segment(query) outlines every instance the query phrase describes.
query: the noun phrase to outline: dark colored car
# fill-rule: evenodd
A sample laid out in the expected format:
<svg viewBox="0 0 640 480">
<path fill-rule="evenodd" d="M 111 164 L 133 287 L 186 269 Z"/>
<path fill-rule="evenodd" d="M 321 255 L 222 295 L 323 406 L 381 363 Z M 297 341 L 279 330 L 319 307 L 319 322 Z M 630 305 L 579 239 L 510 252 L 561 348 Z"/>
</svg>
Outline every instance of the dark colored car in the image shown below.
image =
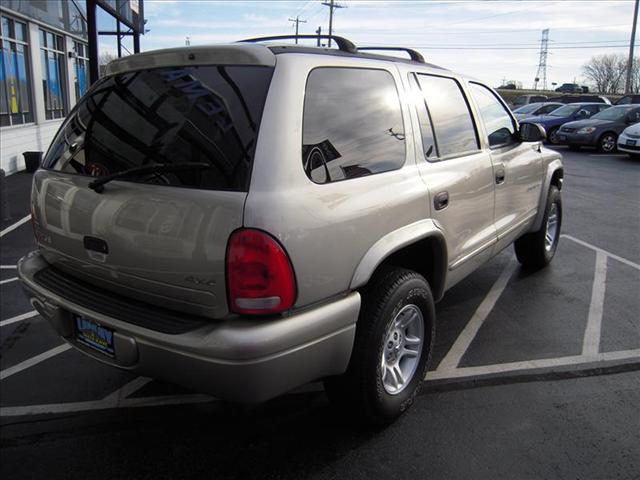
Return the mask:
<svg viewBox="0 0 640 480">
<path fill-rule="evenodd" d="M 640 104 L 640 95 L 626 95 L 621 98 L 615 102 L 615 106 L 616 105 Z"/>
<path fill-rule="evenodd" d="M 613 106 L 587 119 L 569 122 L 563 125 L 557 132 L 557 138 L 560 143 L 567 144 L 574 149 L 584 146 L 594 146 L 604 153 L 610 153 L 616 150 L 617 138 L 622 131 L 629 126 L 640 121 L 640 105 L 621 105 Z"/>
<path fill-rule="evenodd" d="M 547 140 L 552 144 L 560 144 L 557 135 L 558 129 L 564 124 L 572 121 L 586 119 L 606 108 L 610 108 L 611 105 L 599 103 L 573 103 L 560 107 L 547 115 L 535 117 L 527 117 L 524 121 L 530 120 L 541 125 L 547 130 Z"/>
<path fill-rule="evenodd" d="M 515 109 L 513 111 L 514 115 L 518 121 L 535 116 L 539 116 L 548 114 L 553 111 L 563 106 L 563 103 L 553 102 L 538 102 L 536 103 L 531 103 Z"/>
<path fill-rule="evenodd" d="M 563 83 L 561 86 L 555 89 L 556 92 L 569 93 L 583 93 L 583 90 L 581 86 L 577 84 L 573 83 Z"/>
<path fill-rule="evenodd" d="M 521 106 L 533 103 L 545 102 L 549 98 L 545 95 L 520 95 L 513 100 L 512 104 L 513 108 L 517 108 Z"/>
<path fill-rule="evenodd" d="M 602 103 L 611 104 L 611 102 L 608 98 L 603 96 L 590 94 L 591 95 L 570 95 L 565 95 L 550 97 L 548 101 L 558 102 L 566 104 L 581 102 L 592 103 Z"/>
</svg>

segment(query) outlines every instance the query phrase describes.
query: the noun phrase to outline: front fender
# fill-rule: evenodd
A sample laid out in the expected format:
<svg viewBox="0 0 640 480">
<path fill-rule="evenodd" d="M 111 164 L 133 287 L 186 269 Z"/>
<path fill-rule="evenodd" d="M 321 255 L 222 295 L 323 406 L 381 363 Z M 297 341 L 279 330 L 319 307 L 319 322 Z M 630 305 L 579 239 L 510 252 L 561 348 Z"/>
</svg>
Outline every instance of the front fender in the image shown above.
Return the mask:
<svg viewBox="0 0 640 480">
<path fill-rule="evenodd" d="M 559 155 L 558 157 L 550 161 L 546 167 L 539 200 L 538 212 L 530 230 L 532 232 L 537 231 L 541 228 L 546 206 L 548 194 L 552 179 L 556 171 L 563 171 L 563 165 L 561 157 Z"/>
</svg>

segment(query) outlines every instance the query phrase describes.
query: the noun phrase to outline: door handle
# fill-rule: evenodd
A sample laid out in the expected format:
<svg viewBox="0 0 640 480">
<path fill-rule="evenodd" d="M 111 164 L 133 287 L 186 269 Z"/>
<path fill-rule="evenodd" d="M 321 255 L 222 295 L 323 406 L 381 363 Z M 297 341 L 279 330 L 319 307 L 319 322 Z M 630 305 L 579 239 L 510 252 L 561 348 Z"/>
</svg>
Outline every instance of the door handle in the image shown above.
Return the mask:
<svg viewBox="0 0 640 480">
<path fill-rule="evenodd" d="M 435 195 L 434 200 L 434 206 L 435 210 L 442 210 L 448 206 L 449 202 L 449 195 L 447 191 L 443 191 Z"/>
<path fill-rule="evenodd" d="M 495 180 L 496 184 L 503 184 L 505 181 L 505 170 L 501 168 L 501 169 L 496 170 L 495 175 Z"/>
</svg>

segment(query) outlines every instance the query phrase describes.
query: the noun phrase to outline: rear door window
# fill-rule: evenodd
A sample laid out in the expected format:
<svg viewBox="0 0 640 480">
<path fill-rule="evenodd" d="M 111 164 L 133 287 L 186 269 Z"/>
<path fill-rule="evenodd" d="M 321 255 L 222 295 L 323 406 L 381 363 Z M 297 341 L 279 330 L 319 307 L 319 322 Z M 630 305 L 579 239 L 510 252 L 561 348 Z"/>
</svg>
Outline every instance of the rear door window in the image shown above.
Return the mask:
<svg viewBox="0 0 640 480">
<path fill-rule="evenodd" d="M 325 67 L 314 69 L 308 76 L 304 105 L 302 159 L 303 168 L 310 180 L 321 184 L 365 176 L 401 168 L 405 161 L 405 132 L 397 89 L 393 76 L 385 70 Z"/>
<path fill-rule="evenodd" d="M 479 145 L 475 127 L 468 103 L 460 86 L 456 80 L 452 78 L 421 74 L 417 75 L 421 91 L 424 96 L 433 126 L 440 158 L 470 154 L 479 150 Z"/>
<path fill-rule="evenodd" d="M 258 130 L 273 70 L 269 67 L 249 66 L 202 66 L 198 67 L 152 69 L 111 76 L 100 81 L 85 95 L 63 124 L 45 158 L 43 167 L 62 172 L 90 176 L 103 176 L 146 165 L 163 164 L 206 163 L 208 168 L 174 173 L 150 174 L 123 179 L 137 182 L 205 189 L 247 191 Z"/>
</svg>

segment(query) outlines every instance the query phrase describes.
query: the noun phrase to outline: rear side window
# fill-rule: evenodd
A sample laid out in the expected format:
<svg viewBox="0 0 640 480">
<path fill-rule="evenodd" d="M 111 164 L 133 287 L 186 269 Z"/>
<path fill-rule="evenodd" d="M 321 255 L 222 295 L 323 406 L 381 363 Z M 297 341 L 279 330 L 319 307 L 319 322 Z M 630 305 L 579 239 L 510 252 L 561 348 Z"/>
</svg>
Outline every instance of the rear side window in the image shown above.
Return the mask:
<svg viewBox="0 0 640 480">
<path fill-rule="evenodd" d="M 443 158 L 468 154 L 479 150 L 479 146 L 475 128 L 469 108 L 465 97 L 458 82 L 452 78 L 418 74 L 417 77 L 429 111 L 435 133 L 439 156 Z"/>
<path fill-rule="evenodd" d="M 470 92 L 475 101 L 484 124 L 488 135 L 489 147 L 495 147 L 504 146 L 514 143 L 515 124 L 512 118 L 504 107 L 490 90 L 484 86 L 476 83 L 470 83 Z"/>
<path fill-rule="evenodd" d="M 311 180 L 321 184 L 360 177 L 401 168 L 405 160 L 405 134 L 399 99 L 394 79 L 390 73 L 382 70 L 326 67 L 313 70 L 308 77 L 304 105 L 302 160 L 304 170 Z"/>
<path fill-rule="evenodd" d="M 63 172 L 89 176 L 102 176 L 145 165 L 164 164 L 207 163 L 209 168 L 130 177 L 128 181 L 205 189 L 247 191 L 258 130 L 273 69 L 268 67 L 248 66 L 203 66 L 199 67 L 151 69 L 108 77 L 97 83 L 83 98 L 66 120 L 53 142 L 44 161 L 45 168 Z"/>
</svg>

